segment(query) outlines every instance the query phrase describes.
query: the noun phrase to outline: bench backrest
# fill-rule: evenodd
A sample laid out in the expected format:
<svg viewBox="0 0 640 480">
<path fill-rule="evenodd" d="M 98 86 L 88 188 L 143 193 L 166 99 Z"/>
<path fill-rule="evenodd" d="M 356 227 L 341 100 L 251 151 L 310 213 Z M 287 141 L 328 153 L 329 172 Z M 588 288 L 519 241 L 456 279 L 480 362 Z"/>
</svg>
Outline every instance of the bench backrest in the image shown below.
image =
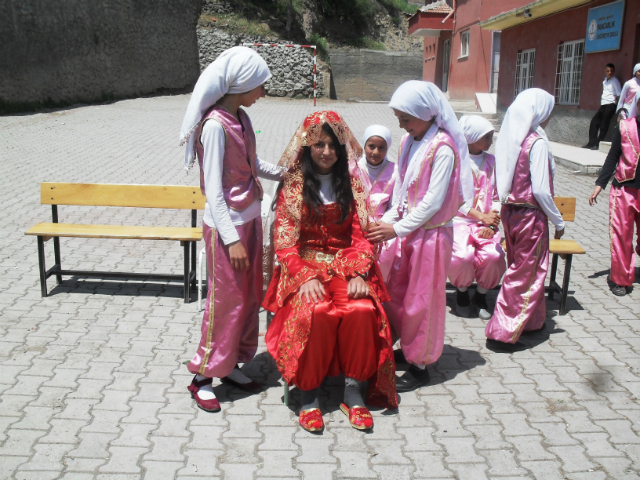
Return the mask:
<svg viewBox="0 0 640 480">
<path fill-rule="evenodd" d="M 52 205 L 74 205 L 153 208 L 202 210 L 205 206 L 206 198 L 201 192 L 199 187 L 183 186 L 140 185 L 101 184 L 59 183 L 41 183 L 41 203 Z"/>
<path fill-rule="evenodd" d="M 558 209 L 561 214 L 564 221 L 568 221 L 572 222 L 575 221 L 576 197 L 555 197 L 554 201 Z"/>
</svg>

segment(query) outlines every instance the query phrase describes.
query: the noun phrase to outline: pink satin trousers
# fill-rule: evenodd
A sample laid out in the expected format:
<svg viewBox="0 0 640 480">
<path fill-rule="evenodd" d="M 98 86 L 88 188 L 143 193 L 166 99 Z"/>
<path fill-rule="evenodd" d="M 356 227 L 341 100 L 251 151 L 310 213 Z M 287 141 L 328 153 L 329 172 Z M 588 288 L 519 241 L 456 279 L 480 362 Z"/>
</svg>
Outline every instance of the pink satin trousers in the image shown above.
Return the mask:
<svg viewBox="0 0 640 480">
<path fill-rule="evenodd" d="M 236 363 L 245 363 L 252 360 L 257 350 L 259 329 L 258 316 L 263 293 L 262 262 L 262 225 L 260 217 L 236 228 L 249 257 L 250 267 L 248 271 L 234 270 L 231 266 L 229 256 L 229 247 L 224 245 L 216 230 L 203 223 L 203 234 L 205 242 L 208 278 L 208 292 L 201 330 L 202 336 L 196 353 L 188 366 L 190 372 L 197 373 L 209 378 L 226 376 L 231 373 Z"/>
<path fill-rule="evenodd" d="M 635 256 L 633 244 L 634 223 L 637 231 L 635 252 L 640 255 L 640 202 L 640 190 L 636 188 L 611 186 L 610 197 L 610 239 L 611 261 L 611 279 L 615 284 L 628 287 L 632 286 L 635 278 Z"/>
</svg>

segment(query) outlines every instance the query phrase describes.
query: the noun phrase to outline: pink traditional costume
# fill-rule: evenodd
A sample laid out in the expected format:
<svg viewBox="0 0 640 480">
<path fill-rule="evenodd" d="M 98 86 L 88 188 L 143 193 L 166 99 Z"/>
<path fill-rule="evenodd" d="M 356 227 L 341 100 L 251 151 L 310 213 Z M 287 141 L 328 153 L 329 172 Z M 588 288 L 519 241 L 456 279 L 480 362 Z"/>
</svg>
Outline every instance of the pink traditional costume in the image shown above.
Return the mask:
<svg viewBox="0 0 640 480">
<path fill-rule="evenodd" d="M 638 166 L 640 155 L 640 118 L 637 114 L 637 105 L 640 100 L 640 91 L 634 97 L 629 118 L 620 121 L 619 129 L 615 132 L 610 150 L 596 183 L 604 190 L 613 174 L 609 205 L 610 213 L 610 222 L 609 226 L 611 258 L 611 268 L 610 279 L 613 283 L 612 290 L 615 295 L 622 296 L 630 291 L 635 278 L 635 257 L 633 243 L 634 223 L 640 236 L 640 175 L 638 175 Z M 637 239 L 635 251 L 640 255 L 640 244 Z"/>
<path fill-rule="evenodd" d="M 492 238 L 483 238 L 479 234 L 486 227 L 476 219 L 468 215 L 472 208 L 483 214 L 501 210 L 495 183 L 495 157 L 483 151 L 480 155 L 469 154 L 474 183 L 474 198 L 472 206 L 465 203 L 459 210 L 458 215 L 453 219 L 454 229 L 454 237 L 453 252 L 449 276 L 451 284 L 464 293 L 476 278 L 478 287 L 474 300 L 480 312 L 480 318 L 490 319 L 485 301 L 478 301 L 491 289 L 497 286 L 506 269 L 505 254 L 501 246 L 502 237 L 499 230 L 495 229 Z M 461 117 L 460 122 L 468 144 L 474 144 L 494 130 L 493 125 L 483 117 L 474 115 Z M 466 301 L 468 306 L 468 295 Z"/>
<path fill-rule="evenodd" d="M 502 204 L 501 216 L 507 248 L 507 270 L 498 296 L 494 313 L 486 328 L 487 347 L 495 351 L 514 351 L 526 348 L 518 339 L 523 332 L 537 331 L 543 328 L 546 317 L 545 292 L 545 280 L 548 267 L 549 237 L 547 218 L 555 225 L 557 232 L 564 230 L 564 222 L 553 200 L 553 179 L 555 165 L 544 130 L 540 125 L 549 117 L 554 105 L 554 98 L 544 90 L 533 88 L 521 92 L 508 109 L 501 127 L 496 147 L 496 184 Z"/>
<path fill-rule="evenodd" d="M 273 235 L 274 249 L 278 261 L 263 304 L 264 308 L 275 313 L 265 338 L 268 349 L 285 381 L 299 387 L 303 396 L 299 421 L 303 428 L 312 431 L 324 428 L 318 404 L 308 407 L 304 395 L 307 391 L 315 399 L 314 391 L 326 376 L 342 374 L 355 385 L 368 380 L 367 404 L 389 408 L 397 407 L 391 332 L 381 302 L 389 299 L 378 268 L 374 260 L 374 247 L 364 236 L 370 221 L 371 212 L 367 202 L 367 193 L 357 161 L 361 154 L 361 149 L 348 127 L 336 112 L 322 111 L 307 116 L 292 139 L 279 164 L 289 168 L 278 194 Z M 344 159 L 337 160 L 347 162 L 353 197 L 347 218 L 343 220 L 333 187 L 332 173 L 314 176 L 320 183 L 321 204 L 318 218 L 313 218 L 303 196 L 304 184 L 303 164 L 304 148 L 318 143 L 325 124 L 329 125 L 346 154 Z M 355 428 L 370 428 L 373 423 L 365 405 L 350 405 L 343 408 Z M 313 279 L 320 280 L 327 293 L 318 303 L 304 301 L 299 294 L 300 287 Z M 357 299 L 347 296 L 348 281 L 358 276 L 365 278 L 370 292 L 367 297 Z"/>
<path fill-rule="evenodd" d="M 621 115 L 623 119 L 632 118 L 631 111 L 634 105 L 633 101 L 637 93 L 640 92 L 640 80 L 636 77 L 636 73 L 640 70 L 640 62 L 633 67 L 633 77 L 624 83 L 622 89 L 617 107 L 618 111 L 622 109 Z"/>
<path fill-rule="evenodd" d="M 258 315 L 262 293 L 262 227 L 260 218 L 262 190 L 258 175 L 275 181 L 281 179 L 282 169 L 257 158 L 254 132 L 248 115 L 240 107 L 235 116 L 216 103 L 226 94 L 239 94 L 248 92 L 264 84 L 271 76 L 266 63 L 255 51 L 244 47 L 235 47 L 224 52 L 204 70 L 195 86 L 184 121 L 181 133 L 182 142 L 187 143 L 185 165 L 187 170 L 198 160 L 200 168 L 200 189 L 207 199 L 203 223 L 208 275 L 208 291 L 202 326 L 202 336 L 197 350 L 187 369 L 196 375 L 189 389 L 199 407 L 209 411 L 219 410 L 219 404 L 211 390 L 211 378 L 216 377 L 249 391 L 259 390 L 259 385 L 249 381 L 239 370 L 237 364 L 249 362 L 255 355 L 258 342 Z M 229 246 L 240 241 L 248 255 L 250 266 L 247 271 L 233 269 L 229 257 Z M 209 391 L 209 397 L 206 401 L 198 395 L 199 389 Z"/>
<path fill-rule="evenodd" d="M 433 83 L 418 81 L 407 81 L 397 89 L 389 104 L 391 108 L 425 121 L 435 120 L 421 140 L 416 140 L 408 134 L 403 137 L 398 156 L 398 175 L 394 188 L 392 208 L 384 214 L 382 221 L 393 225 L 397 236 L 390 243 L 389 250 L 382 248 L 381 263 L 389 262 L 391 266 L 387 286 L 391 300 L 385 303 L 385 308 L 395 332 L 399 337 L 404 358 L 413 366 L 398 381 L 398 391 L 407 391 L 415 388 L 415 378 L 428 382 L 428 375 L 424 367 L 437 361 L 443 351 L 446 310 L 446 284 L 451 258 L 453 239 L 452 219 L 464 201 L 472 203 L 473 187 L 466 141 L 453 111 L 440 90 Z"/>
<path fill-rule="evenodd" d="M 369 193 L 369 201 L 375 221 L 380 220 L 386 211 L 391 208 L 392 198 L 396 175 L 396 163 L 391 162 L 387 155 L 379 165 L 373 165 L 367 161 L 365 153 L 359 161 L 360 170 L 364 173 L 362 179 Z M 386 143 L 388 152 L 391 147 L 392 141 L 392 136 L 389 129 L 380 125 L 370 125 L 365 131 L 363 139 L 364 146 L 371 137 L 376 136 L 384 139 Z M 380 263 L 380 267 L 384 279 L 387 277 L 390 267 L 390 261 L 386 263 Z M 389 260 L 392 258 L 388 255 L 385 259 Z M 386 245 L 382 248 L 389 248 Z"/>
</svg>

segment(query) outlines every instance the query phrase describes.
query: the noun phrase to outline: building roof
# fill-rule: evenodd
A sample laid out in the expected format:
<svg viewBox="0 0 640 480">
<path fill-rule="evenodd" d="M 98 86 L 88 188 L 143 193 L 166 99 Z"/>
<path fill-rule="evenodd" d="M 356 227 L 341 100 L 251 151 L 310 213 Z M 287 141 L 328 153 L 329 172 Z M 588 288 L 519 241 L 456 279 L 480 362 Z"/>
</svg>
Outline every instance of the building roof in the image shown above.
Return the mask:
<svg viewBox="0 0 640 480">
<path fill-rule="evenodd" d="M 445 0 L 440 0 L 424 6 L 418 10 L 422 12 L 437 13 L 449 14 L 448 13 L 452 12 L 452 8 L 447 4 Z"/>
<path fill-rule="evenodd" d="M 494 30 L 503 30 L 518 25 L 539 19 L 539 18 L 565 10 L 583 4 L 589 3 L 592 0 L 536 0 L 526 5 L 501 13 L 479 23 L 483 29 Z M 525 17 L 525 11 L 527 11 L 527 15 Z"/>
</svg>

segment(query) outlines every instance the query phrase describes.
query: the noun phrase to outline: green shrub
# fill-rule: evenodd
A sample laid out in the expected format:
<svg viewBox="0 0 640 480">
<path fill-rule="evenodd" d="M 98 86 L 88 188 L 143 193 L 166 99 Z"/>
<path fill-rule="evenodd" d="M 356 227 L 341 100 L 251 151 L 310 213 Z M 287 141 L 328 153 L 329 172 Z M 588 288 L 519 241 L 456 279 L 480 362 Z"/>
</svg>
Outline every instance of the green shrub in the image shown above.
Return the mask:
<svg viewBox="0 0 640 480">
<path fill-rule="evenodd" d="M 325 38 L 321 37 L 319 34 L 315 33 L 310 36 L 309 40 L 310 44 L 316 45 L 318 55 L 324 62 L 328 63 L 330 62 L 328 50 L 328 44 Z"/>
</svg>

